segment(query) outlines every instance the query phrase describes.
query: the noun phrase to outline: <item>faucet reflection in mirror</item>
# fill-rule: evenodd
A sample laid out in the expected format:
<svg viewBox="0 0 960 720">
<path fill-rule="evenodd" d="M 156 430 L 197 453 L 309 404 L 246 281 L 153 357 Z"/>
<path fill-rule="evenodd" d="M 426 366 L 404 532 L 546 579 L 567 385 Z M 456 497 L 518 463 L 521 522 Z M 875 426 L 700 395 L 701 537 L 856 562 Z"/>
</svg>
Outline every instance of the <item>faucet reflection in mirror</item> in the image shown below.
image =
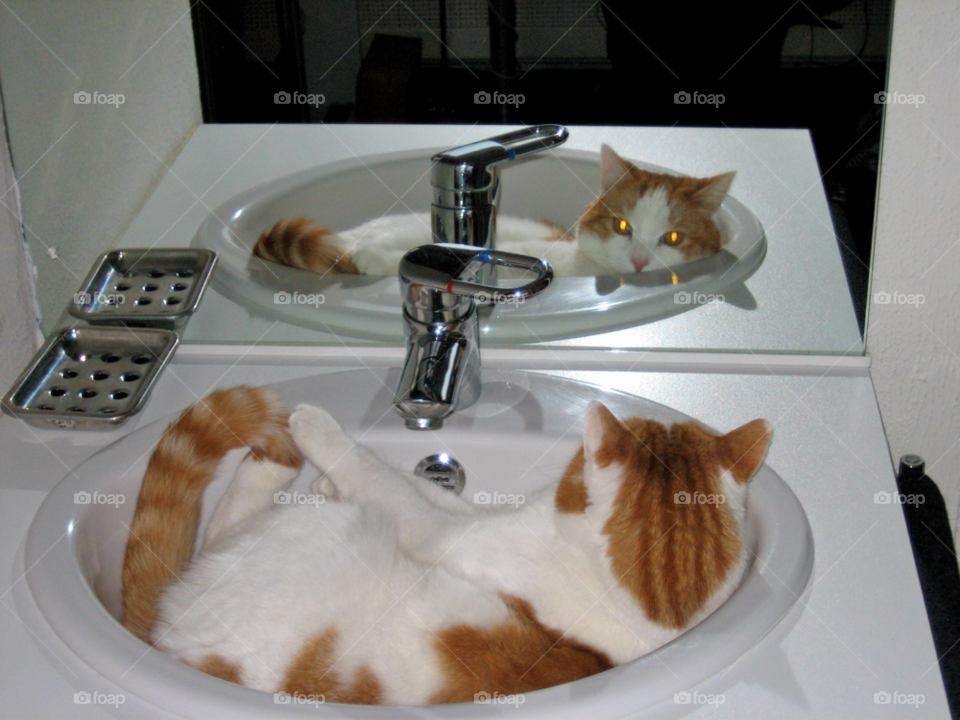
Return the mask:
<svg viewBox="0 0 960 720">
<path fill-rule="evenodd" d="M 738 586 L 748 564 L 742 536 L 751 479 L 761 466 L 770 440 L 768 425 L 760 419 L 720 436 L 692 421 L 668 426 L 650 419 L 618 419 L 600 402 L 585 411 L 583 443 L 559 478 L 521 506 L 477 506 L 426 480 L 396 471 L 350 438 L 324 409 L 302 404 L 290 418 L 277 398 L 260 389 L 240 387 L 217 391 L 189 409 L 164 434 L 150 459 L 131 526 L 123 567 L 123 623 L 134 635 L 200 671 L 254 689 L 339 703 L 410 705 L 475 701 L 476 696 L 525 693 L 590 676 L 649 653 L 699 622 L 722 604 Z M 251 448 L 213 512 L 200 550 L 193 554 L 203 492 L 228 450 L 246 446 Z M 313 485 L 310 503 L 279 501 L 300 471 L 304 456 L 324 473 Z"/>
<path fill-rule="evenodd" d="M 548 259 L 557 277 L 622 275 L 673 267 L 721 251 L 724 242 L 716 215 L 734 180 L 735 171 L 706 178 L 683 177 L 644 170 L 622 158 L 606 144 L 601 149 L 600 192 L 570 229 L 547 220 L 498 215 L 495 219 L 496 249 Z M 402 256 L 412 248 L 429 243 L 436 234 L 445 239 L 482 241 L 494 223 L 487 213 L 444 206 L 440 212 L 436 201 L 453 202 L 452 192 L 434 189 L 434 213 L 412 213 L 377 217 L 353 228 L 336 232 L 311 219 L 298 216 L 279 221 L 261 234 L 252 252 L 262 259 L 311 271 L 321 275 L 352 274 L 395 276 Z M 490 188 L 480 190 L 480 201 L 487 202 Z M 458 212 L 465 219 L 458 225 L 451 225 Z M 464 147 L 481 146 L 496 138 Z M 440 173 L 437 163 L 432 180 Z M 443 173 L 455 175 L 444 166 Z"/>
</svg>

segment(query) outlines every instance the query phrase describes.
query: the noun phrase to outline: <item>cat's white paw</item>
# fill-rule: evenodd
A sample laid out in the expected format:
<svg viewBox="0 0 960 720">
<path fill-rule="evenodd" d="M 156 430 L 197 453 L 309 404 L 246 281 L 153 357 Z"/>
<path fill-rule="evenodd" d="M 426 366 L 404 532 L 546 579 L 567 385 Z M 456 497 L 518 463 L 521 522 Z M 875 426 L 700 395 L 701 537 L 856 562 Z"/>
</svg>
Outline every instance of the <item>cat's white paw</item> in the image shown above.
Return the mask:
<svg viewBox="0 0 960 720">
<path fill-rule="evenodd" d="M 311 491 L 316 495 L 323 495 L 325 498 L 333 500 L 338 498 L 340 493 L 335 485 L 328 477 L 324 475 L 314 480 L 311 485 Z"/>
<path fill-rule="evenodd" d="M 322 408 L 305 404 L 298 404 L 296 411 L 289 417 L 289 426 L 291 434 L 298 443 L 301 437 L 308 437 L 312 435 L 325 435 L 330 433 L 343 434 L 342 430 L 337 422 L 328 411 Z"/>
<path fill-rule="evenodd" d="M 325 409 L 301 403 L 290 417 L 289 422 L 290 433 L 296 444 L 308 459 L 322 469 L 326 470 L 353 447 L 353 441 L 348 438 L 334 418 Z"/>
<path fill-rule="evenodd" d="M 374 276 L 393 276 L 397 274 L 399 266 L 399 260 L 395 257 L 396 253 L 388 252 L 366 248 L 362 248 L 353 252 L 351 256 L 354 264 L 362 274 Z"/>
</svg>

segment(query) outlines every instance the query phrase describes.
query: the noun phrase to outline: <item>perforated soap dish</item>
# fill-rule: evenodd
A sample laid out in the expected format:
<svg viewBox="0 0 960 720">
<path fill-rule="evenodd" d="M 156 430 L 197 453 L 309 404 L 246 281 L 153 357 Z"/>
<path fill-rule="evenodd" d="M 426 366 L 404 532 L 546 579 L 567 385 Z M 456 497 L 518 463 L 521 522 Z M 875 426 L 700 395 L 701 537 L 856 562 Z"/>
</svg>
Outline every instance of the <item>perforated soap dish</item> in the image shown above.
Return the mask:
<svg viewBox="0 0 960 720">
<path fill-rule="evenodd" d="M 82 429 L 113 429 L 141 410 L 155 380 L 177 346 L 178 337 L 173 331 L 160 329 L 90 327 L 66 329 L 52 334 L 1 402 L 5 411 L 35 425 Z"/>
<path fill-rule="evenodd" d="M 80 291 L 74 295 L 70 308 L 70 315 L 94 325 L 122 325 L 140 327 L 158 327 L 171 329 L 183 325 L 196 309 L 216 262 L 216 253 L 206 250 L 184 249 L 122 249 L 108 252 L 100 256 L 87 276 Z"/>
</svg>

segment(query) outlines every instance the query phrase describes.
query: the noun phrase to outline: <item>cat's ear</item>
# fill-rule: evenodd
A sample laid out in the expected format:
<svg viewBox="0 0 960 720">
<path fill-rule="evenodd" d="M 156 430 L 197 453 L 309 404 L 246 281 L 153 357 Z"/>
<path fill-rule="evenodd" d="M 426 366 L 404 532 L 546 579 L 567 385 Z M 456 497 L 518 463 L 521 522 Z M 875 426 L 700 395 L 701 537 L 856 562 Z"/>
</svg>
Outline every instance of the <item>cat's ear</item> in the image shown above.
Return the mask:
<svg viewBox="0 0 960 720">
<path fill-rule="evenodd" d="M 595 401 L 588 406 L 584 422 L 584 449 L 585 459 L 590 463 L 595 463 L 597 454 L 606 442 L 610 441 L 624 429 L 622 424 L 601 402 Z"/>
<path fill-rule="evenodd" d="M 726 173 L 702 180 L 702 186 L 694 196 L 705 206 L 709 212 L 716 212 L 720 207 L 727 195 L 736 175 L 736 170 Z"/>
<path fill-rule="evenodd" d="M 588 519 L 599 530 L 607 522 L 624 479 L 624 471 L 620 456 L 623 449 L 628 446 L 625 436 L 629 431 L 601 402 L 594 402 L 588 408 L 584 421 L 583 507 Z"/>
<path fill-rule="evenodd" d="M 759 469 L 765 457 L 771 438 L 771 430 L 766 420 L 756 419 L 722 436 L 717 439 L 721 463 L 723 467 L 730 471 L 736 481 L 742 484 L 747 483 Z"/>
<path fill-rule="evenodd" d="M 608 191 L 618 182 L 629 175 L 633 165 L 623 159 L 607 144 L 601 145 L 601 189 L 604 193 Z"/>
</svg>

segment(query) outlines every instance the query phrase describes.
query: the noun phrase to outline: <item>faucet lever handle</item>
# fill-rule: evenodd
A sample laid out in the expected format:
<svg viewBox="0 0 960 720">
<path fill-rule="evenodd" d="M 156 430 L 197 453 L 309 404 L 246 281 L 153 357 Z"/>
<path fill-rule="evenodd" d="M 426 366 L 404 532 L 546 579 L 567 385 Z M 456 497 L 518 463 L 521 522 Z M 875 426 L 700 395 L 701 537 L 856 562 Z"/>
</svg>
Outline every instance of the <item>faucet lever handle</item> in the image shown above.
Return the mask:
<svg viewBox="0 0 960 720">
<path fill-rule="evenodd" d="M 505 288 L 462 280 L 454 279 L 449 282 L 446 291 L 456 295 L 470 297 L 476 301 L 496 303 L 511 302 L 520 302 L 537 295 L 547 288 L 553 280 L 554 272 L 547 260 L 514 253 L 491 250 L 482 250 L 476 258 L 481 263 L 530 270 L 536 273 L 536 278 L 521 286 L 514 288 Z"/>
<path fill-rule="evenodd" d="M 447 150 L 434 155 L 432 159 L 434 163 L 470 167 L 475 171 L 525 155 L 543 150 L 564 143 L 570 134 L 565 127 L 560 125 L 539 125 L 525 128 Z"/>
<path fill-rule="evenodd" d="M 510 154 L 510 159 L 537 152 L 562 144 L 568 139 L 569 133 L 565 126 L 553 124 L 532 126 L 491 138 L 490 140 L 498 143 L 506 148 Z"/>
<path fill-rule="evenodd" d="M 547 260 L 519 254 L 449 243 L 435 243 L 416 248 L 406 253 L 401 261 L 399 271 L 401 282 L 407 285 L 415 284 L 477 301 L 498 303 L 523 301 L 540 293 L 548 287 L 554 276 L 553 270 Z M 525 269 L 535 272 L 537 277 L 524 285 L 514 288 L 505 288 L 477 283 L 471 281 L 485 264 Z"/>
</svg>

